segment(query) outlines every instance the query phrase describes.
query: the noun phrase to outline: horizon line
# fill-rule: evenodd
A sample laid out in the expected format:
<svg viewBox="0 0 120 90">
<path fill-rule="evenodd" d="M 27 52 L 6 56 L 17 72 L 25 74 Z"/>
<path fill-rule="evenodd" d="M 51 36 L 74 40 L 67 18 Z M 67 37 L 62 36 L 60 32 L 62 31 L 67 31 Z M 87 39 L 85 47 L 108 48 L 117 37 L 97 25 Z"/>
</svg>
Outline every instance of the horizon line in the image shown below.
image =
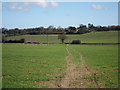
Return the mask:
<svg viewBox="0 0 120 90">
<path fill-rule="evenodd" d="M 37 28 L 43 27 L 44 28 L 48 28 L 49 26 L 53 26 L 55 28 L 61 27 L 62 28 L 75 27 L 76 28 L 80 26 L 81 25 L 86 25 L 86 27 L 88 27 L 88 24 L 92 24 L 93 23 L 88 23 L 87 25 L 85 24 L 79 24 L 78 26 L 70 25 L 66 27 L 59 26 L 49 25 L 47 27 L 45 26 L 39 26 L 33 27 L 35 26 L 31 27 L 24 27 L 22 28 L 18 27 L 10 28 L 2 27 L 0 28 L 5 28 L 9 30 L 12 29 L 18 28 L 19 29 L 24 29 Z M 92 25 L 96 27 L 100 26 L 104 27 L 115 26 L 120 26 L 119 24 L 113 25 L 94 25 L 94 24 Z"/>
</svg>

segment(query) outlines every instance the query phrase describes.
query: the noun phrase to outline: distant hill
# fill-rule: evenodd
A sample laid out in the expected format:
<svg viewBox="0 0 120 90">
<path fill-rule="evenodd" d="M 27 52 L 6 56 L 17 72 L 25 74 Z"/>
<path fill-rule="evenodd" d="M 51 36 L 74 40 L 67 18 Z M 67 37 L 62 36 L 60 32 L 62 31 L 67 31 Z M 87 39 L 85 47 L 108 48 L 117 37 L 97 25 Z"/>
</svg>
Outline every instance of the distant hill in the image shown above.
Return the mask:
<svg viewBox="0 0 120 90">
<path fill-rule="evenodd" d="M 118 41 L 118 31 L 104 31 L 100 32 L 92 32 L 84 34 L 78 34 L 66 35 L 67 37 L 68 38 L 64 41 L 67 42 L 72 42 L 72 40 L 81 40 L 82 43 L 117 43 Z M 23 38 L 27 41 L 26 42 L 30 41 L 31 42 L 36 41 L 42 43 L 47 43 L 47 35 L 22 35 L 18 36 L 12 36 L 5 38 L 8 40 L 17 40 Z M 61 43 L 60 39 L 59 41 L 58 39 L 58 35 L 54 34 L 55 35 L 48 35 L 48 42 L 51 43 Z"/>
<path fill-rule="evenodd" d="M 74 36 L 71 35 L 70 37 L 76 38 L 80 39 L 83 43 L 117 43 L 118 41 L 118 31 L 104 31 L 102 32 L 93 32 L 80 35 L 76 36 L 78 35 Z"/>
</svg>

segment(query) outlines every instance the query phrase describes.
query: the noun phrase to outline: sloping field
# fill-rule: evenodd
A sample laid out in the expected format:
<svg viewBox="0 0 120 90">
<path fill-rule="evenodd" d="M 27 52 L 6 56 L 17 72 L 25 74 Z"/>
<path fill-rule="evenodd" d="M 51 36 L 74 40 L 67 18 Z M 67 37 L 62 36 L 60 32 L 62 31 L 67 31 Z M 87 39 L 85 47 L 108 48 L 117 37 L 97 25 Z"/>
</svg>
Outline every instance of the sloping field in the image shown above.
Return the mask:
<svg viewBox="0 0 120 90">
<path fill-rule="evenodd" d="M 117 43 L 118 41 L 118 31 L 108 31 L 106 32 L 93 32 L 85 34 L 77 35 L 79 34 L 71 35 L 67 35 L 67 40 L 66 38 L 65 42 L 72 42 L 72 40 L 81 40 L 82 43 Z M 5 39 L 10 40 L 10 39 L 12 40 L 24 38 L 26 41 L 36 41 L 42 43 L 47 43 L 47 35 L 23 35 L 21 36 L 14 36 L 8 37 Z M 60 39 L 59 41 L 58 39 L 58 35 L 48 35 L 48 42 L 51 43 L 61 43 Z"/>
<path fill-rule="evenodd" d="M 79 35 L 72 35 L 68 36 L 71 41 L 74 39 L 79 39 L 84 43 L 117 43 L 118 41 L 118 32 L 116 31 L 111 31 L 107 32 L 93 32 L 85 34 Z"/>
</svg>

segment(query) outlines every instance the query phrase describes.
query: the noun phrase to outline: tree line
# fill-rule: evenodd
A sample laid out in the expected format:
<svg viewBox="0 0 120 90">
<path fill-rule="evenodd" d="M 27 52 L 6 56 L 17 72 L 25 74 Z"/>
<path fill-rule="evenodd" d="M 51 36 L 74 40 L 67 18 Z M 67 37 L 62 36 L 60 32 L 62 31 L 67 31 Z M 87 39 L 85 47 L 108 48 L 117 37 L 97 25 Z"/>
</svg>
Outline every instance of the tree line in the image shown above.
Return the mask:
<svg viewBox="0 0 120 90">
<path fill-rule="evenodd" d="M 80 23 L 79 27 L 70 26 L 67 28 L 63 28 L 59 26 L 58 28 L 55 27 L 51 25 L 50 26 L 46 28 L 42 27 L 32 28 L 21 29 L 17 28 L 12 29 L 2 28 L 2 35 L 3 33 L 6 37 L 9 36 L 24 35 L 34 35 L 49 34 L 82 34 L 91 32 L 102 31 L 116 31 L 120 30 L 120 26 L 119 25 L 117 26 L 95 26 L 92 24 L 88 24 L 88 26 L 81 24 Z"/>
</svg>

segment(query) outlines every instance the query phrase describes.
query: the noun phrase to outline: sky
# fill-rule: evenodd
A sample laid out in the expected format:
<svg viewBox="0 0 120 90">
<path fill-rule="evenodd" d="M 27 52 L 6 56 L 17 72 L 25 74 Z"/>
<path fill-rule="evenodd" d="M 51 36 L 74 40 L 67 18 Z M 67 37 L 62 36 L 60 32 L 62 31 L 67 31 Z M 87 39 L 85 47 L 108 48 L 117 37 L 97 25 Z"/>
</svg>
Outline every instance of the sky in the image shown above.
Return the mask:
<svg viewBox="0 0 120 90">
<path fill-rule="evenodd" d="M 74 26 L 77 27 L 81 24 L 88 25 L 88 23 L 94 24 L 96 26 L 100 26 L 98 25 L 104 26 L 113 25 L 117 25 L 118 23 L 118 3 L 116 2 L 56 2 L 52 1 L 50 2 L 34 2 L 36 3 L 30 2 L 2 2 L 2 27 L 9 28 L 7 29 L 18 28 L 33 28 L 43 26 L 43 27 L 47 27 L 51 25 L 52 25 L 56 27 L 62 26 L 60 27 L 66 28 L 70 26 Z M 0 6 L 1 8 L 1 4 Z"/>
</svg>

